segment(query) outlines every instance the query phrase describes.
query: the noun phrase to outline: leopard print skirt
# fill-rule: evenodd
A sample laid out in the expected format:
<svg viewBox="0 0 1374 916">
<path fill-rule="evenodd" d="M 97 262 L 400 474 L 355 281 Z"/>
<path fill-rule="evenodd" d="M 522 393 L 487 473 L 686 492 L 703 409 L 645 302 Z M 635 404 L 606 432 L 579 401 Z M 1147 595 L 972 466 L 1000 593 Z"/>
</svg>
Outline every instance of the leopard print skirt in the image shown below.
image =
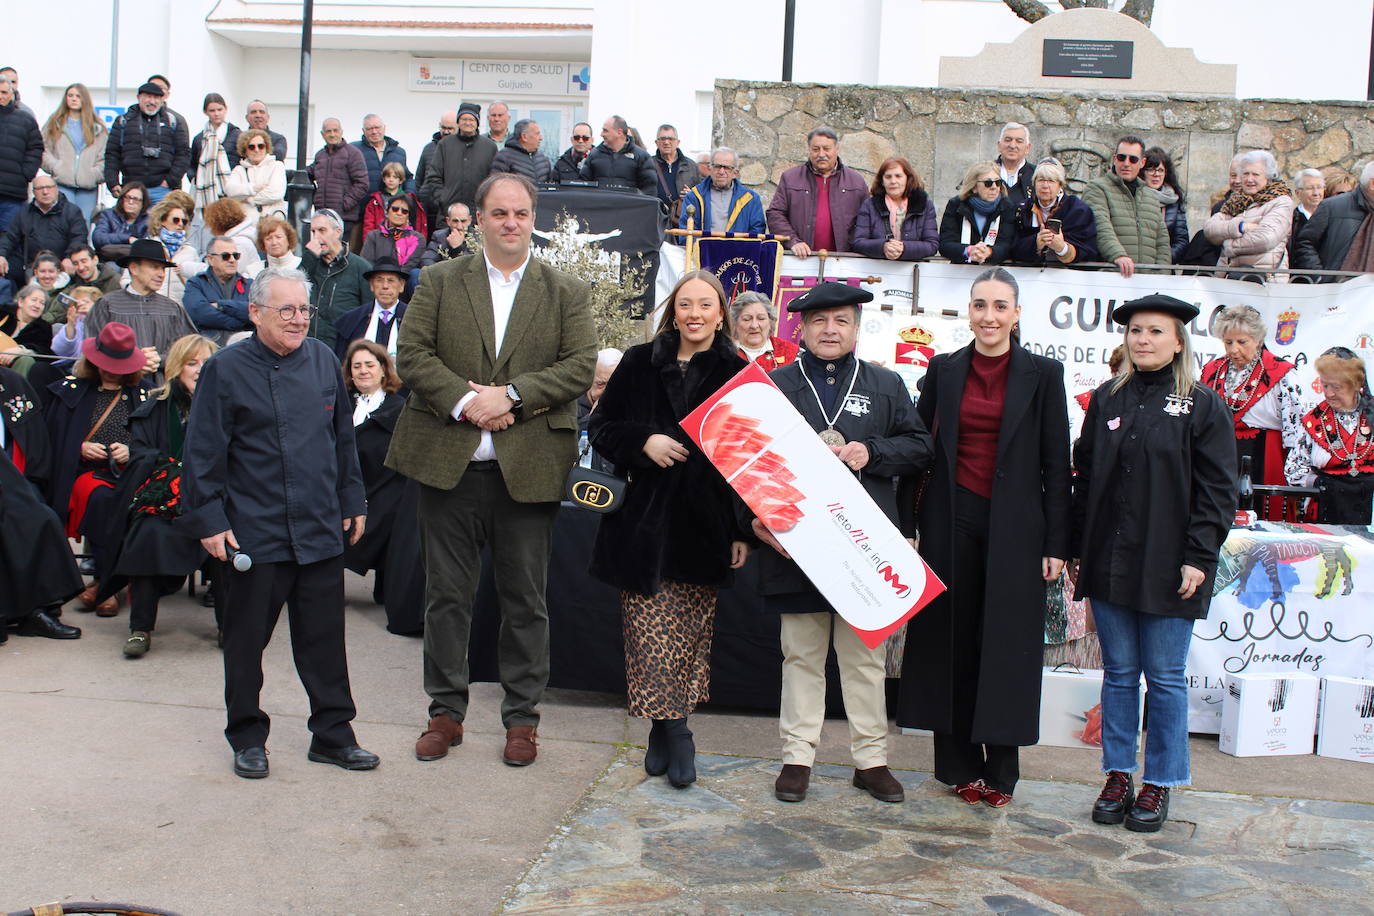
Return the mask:
<svg viewBox="0 0 1374 916">
<path fill-rule="evenodd" d="M 710 659 L 717 594 L 716 587 L 696 585 L 665 579 L 658 593 L 648 596 L 626 591 L 621 593 L 629 711 L 630 715 L 650 719 L 684 719 L 700 703 L 709 699 Z"/>
</svg>

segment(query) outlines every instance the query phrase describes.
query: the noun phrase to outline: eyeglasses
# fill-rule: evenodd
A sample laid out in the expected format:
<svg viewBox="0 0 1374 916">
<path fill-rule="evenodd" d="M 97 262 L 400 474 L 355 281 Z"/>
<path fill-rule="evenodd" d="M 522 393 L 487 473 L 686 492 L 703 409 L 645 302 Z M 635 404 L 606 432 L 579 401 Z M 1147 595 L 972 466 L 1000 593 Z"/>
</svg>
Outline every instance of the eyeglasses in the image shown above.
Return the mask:
<svg viewBox="0 0 1374 916">
<path fill-rule="evenodd" d="M 1156 172 L 1161 173 L 1166 173 L 1167 169 L 1163 164 L 1153 165 L 1147 164 L 1142 171 L 1154 173 Z"/>
<path fill-rule="evenodd" d="M 268 147 L 263 143 L 257 142 L 259 143 L 250 143 L 246 144 L 246 150 L 252 150 L 256 149 L 259 150 L 264 150 Z"/>
<path fill-rule="evenodd" d="M 1141 161 L 1141 157 L 1137 155 L 1133 155 L 1118 153 L 1115 156 L 1115 160 L 1122 163 L 1129 162 L 1133 164 L 1137 163 Z"/>
<path fill-rule="evenodd" d="M 573 134 L 571 137 L 572 140 L 579 141 L 588 141 L 592 139 L 591 135 L 581 134 Z"/>
<path fill-rule="evenodd" d="M 1000 179 L 981 179 L 976 182 L 976 184 L 980 184 L 984 187 L 990 189 L 995 187 L 1000 183 Z"/>
<path fill-rule="evenodd" d="M 232 260 L 236 261 L 241 258 L 241 252 L 235 251 L 233 252 L 228 252 L 212 253 L 211 257 L 217 256 L 223 261 L 228 261 Z"/>
<path fill-rule="evenodd" d="M 711 169 L 716 170 L 733 171 L 736 167 L 733 165 L 727 164 L 711 163 Z"/>
<path fill-rule="evenodd" d="M 668 141 L 677 142 L 679 138 L 670 136 L 662 136 L 657 138 L 657 142 L 663 142 Z"/>
<path fill-rule="evenodd" d="M 287 306 L 281 307 L 259 306 L 260 308 L 277 312 L 285 322 L 293 320 L 299 316 L 302 316 L 308 319 L 314 317 L 319 311 L 317 307 L 307 305 L 305 306 Z"/>
<path fill-rule="evenodd" d="M 165 222 L 175 225 L 186 225 L 188 221 L 187 217 L 170 216 L 166 218 Z"/>
<path fill-rule="evenodd" d="M 388 212 L 396 213 L 400 213 L 409 214 L 410 212 L 409 207 L 399 206 L 392 206 L 388 208 Z"/>
</svg>

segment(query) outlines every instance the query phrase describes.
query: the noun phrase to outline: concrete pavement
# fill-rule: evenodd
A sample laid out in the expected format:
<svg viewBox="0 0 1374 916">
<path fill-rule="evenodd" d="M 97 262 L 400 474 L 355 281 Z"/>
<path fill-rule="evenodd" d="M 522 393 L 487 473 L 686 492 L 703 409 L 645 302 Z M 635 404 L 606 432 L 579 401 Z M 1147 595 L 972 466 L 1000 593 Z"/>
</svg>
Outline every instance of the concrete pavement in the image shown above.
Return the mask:
<svg viewBox="0 0 1374 916">
<path fill-rule="evenodd" d="M 778 749 L 775 718 L 711 710 L 692 718 L 703 761 L 701 784 L 682 793 L 647 784 L 639 761 L 646 725 L 626 718 L 621 697 L 553 690 L 545 707 L 539 762 L 521 770 L 500 764 L 499 688 L 476 684 L 465 743 L 442 762 L 419 763 L 411 748 L 426 719 L 418 640 L 389 635 L 366 582 L 349 574 L 348 640 L 360 742 L 384 760 L 377 771 L 353 773 L 305 761 L 307 702 L 292 669 L 285 620 L 266 658 L 265 708 L 274 716 L 269 779 L 238 780 L 223 736 L 222 673 L 210 613 L 181 594 L 165 601 L 150 655 L 134 662 L 120 656 L 128 614 L 105 620 L 68 610 L 63 619 L 86 629 L 83 639 L 68 643 L 14 637 L 0 651 L 0 913 L 54 900 L 118 900 L 191 914 L 483 914 L 496 912 L 761 913 L 918 911 L 974 906 L 986 912 L 1071 912 L 1077 885 L 1092 887 L 1103 866 L 1093 861 L 1058 879 L 1012 871 L 993 893 L 969 894 L 975 878 L 940 857 L 974 855 L 959 845 L 1011 844 L 1022 855 L 1082 857 L 1077 853 L 1035 847 L 1092 832 L 1079 815 L 1100 781 L 1092 751 L 1032 748 L 1022 757 L 1026 786 L 1006 812 L 965 812 L 929 779 L 930 740 L 894 735 L 891 761 L 911 788 L 906 806 L 880 805 L 847 789 L 844 767 L 817 774 L 824 805 L 779 806 L 770 793 Z M 1366 881 L 1369 858 L 1347 846 L 1372 841 L 1374 781 L 1365 765 L 1312 757 L 1239 760 L 1217 753 L 1215 739 L 1194 739 L 1195 788 L 1251 796 L 1240 800 L 1194 792 L 1210 818 L 1253 818 L 1285 829 L 1225 869 L 1218 902 L 1264 901 L 1261 911 L 1302 912 L 1282 890 L 1253 890 L 1254 869 L 1302 865 L 1340 874 L 1328 881 Z M 679 853 L 642 857 L 644 831 L 723 837 L 737 850 L 758 847 L 772 877 L 695 890 L 682 859 L 694 835 L 675 836 Z M 567 895 L 600 884 L 586 844 L 601 844 L 635 873 L 633 900 Z M 842 722 L 828 722 L 819 759 L 846 765 L 847 736 Z M 817 896 L 817 886 L 865 863 L 874 881 Z M 1171 864 L 1132 863 L 1133 870 L 1196 865 L 1215 853 L 1181 847 Z M 849 828 L 878 830 L 881 842 L 834 850 L 815 837 L 853 846 Z M 763 854 L 779 842 L 788 850 L 810 849 L 801 869 Z M 1121 913 L 1157 898 L 1127 887 L 1117 889 Z M 630 825 L 621 844 L 604 844 L 607 820 Z M 1292 799 L 1327 799 L 1352 805 L 1293 807 Z M 1056 827 L 1021 825 L 1017 814 L 1054 820 Z M 948 818 L 972 818 L 952 834 L 939 828 Z M 1148 855 L 1133 845 L 1121 857 Z"/>
</svg>

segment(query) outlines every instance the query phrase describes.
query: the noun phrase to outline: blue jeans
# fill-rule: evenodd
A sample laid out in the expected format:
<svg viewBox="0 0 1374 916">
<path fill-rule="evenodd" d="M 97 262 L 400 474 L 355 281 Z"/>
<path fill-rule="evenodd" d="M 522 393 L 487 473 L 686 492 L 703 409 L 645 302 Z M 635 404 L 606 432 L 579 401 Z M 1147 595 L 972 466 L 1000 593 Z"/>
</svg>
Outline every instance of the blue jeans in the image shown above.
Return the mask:
<svg viewBox="0 0 1374 916">
<path fill-rule="evenodd" d="M 1146 743 L 1144 781 L 1167 788 L 1190 783 L 1190 763 L 1188 741 L 1188 699 L 1185 669 L 1194 620 L 1148 614 L 1093 598 L 1091 604 L 1103 655 L 1102 718 L 1103 772 L 1117 771 L 1131 773 L 1137 770 L 1137 737 L 1139 726 L 1139 685 L 1142 671 L 1146 679 L 1149 726 Z"/>
<path fill-rule="evenodd" d="M 25 200 L 4 197 L 0 197 L 0 232 L 4 232 L 15 214 L 26 202 Z"/>
<path fill-rule="evenodd" d="M 146 188 L 147 196 L 147 202 L 151 208 L 151 205 L 161 201 L 172 189 L 161 184 L 156 186 L 151 186 Z"/>
<path fill-rule="evenodd" d="M 87 224 L 91 222 L 92 214 L 98 199 L 98 189 L 82 189 L 59 185 L 59 192 L 70 202 L 78 207 L 82 212 Z"/>
</svg>

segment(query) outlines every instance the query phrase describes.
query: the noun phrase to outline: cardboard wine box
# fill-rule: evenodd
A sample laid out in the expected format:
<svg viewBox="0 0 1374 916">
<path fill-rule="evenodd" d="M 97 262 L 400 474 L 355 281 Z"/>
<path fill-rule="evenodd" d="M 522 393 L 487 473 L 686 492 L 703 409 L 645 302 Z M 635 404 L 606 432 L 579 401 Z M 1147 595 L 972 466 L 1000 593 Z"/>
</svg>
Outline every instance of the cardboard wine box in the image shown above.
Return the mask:
<svg viewBox="0 0 1374 916">
<path fill-rule="evenodd" d="M 1322 688 L 1316 753 L 1320 756 L 1370 763 L 1374 763 L 1374 681 L 1343 677 L 1322 678 Z"/>
<path fill-rule="evenodd" d="M 1261 756 L 1304 755 L 1312 753 L 1317 711 L 1318 678 L 1308 674 L 1241 673 L 1228 675 L 1225 680 L 1219 748 L 1222 752 L 1235 756 Z"/>
</svg>

